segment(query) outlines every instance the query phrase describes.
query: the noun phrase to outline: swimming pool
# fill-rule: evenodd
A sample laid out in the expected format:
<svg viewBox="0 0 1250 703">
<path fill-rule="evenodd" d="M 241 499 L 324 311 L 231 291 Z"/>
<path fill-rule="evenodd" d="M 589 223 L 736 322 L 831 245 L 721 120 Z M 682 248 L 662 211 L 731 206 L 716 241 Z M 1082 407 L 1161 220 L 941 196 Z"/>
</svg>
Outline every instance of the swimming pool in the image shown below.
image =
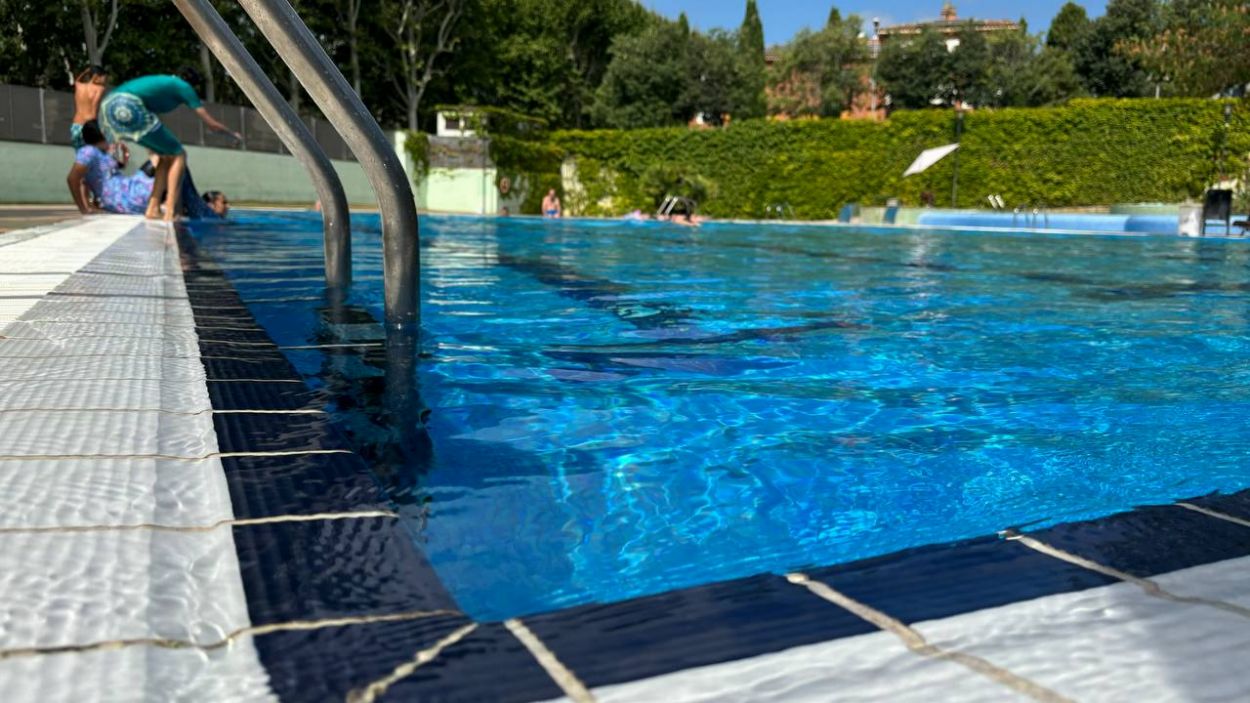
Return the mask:
<svg viewBox="0 0 1250 703">
<path fill-rule="evenodd" d="M 453 597 L 474 618 L 496 619 L 648 594 L 753 574 L 844 562 L 910 547 L 1111 514 L 1131 507 L 1250 485 L 1250 460 L 1241 440 L 1250 424 L 1250 284 L 1245 282 L 1250 253 L 1240 242 L 1193 240 L 709 224 L 700 230 L 607 222 L 426 218 L 422 220 L 424 338 L 418 376 L 425 413 L 389 419 L 381 399 L 386 357 L 375 347 L 288 350 L 286 354 L 327 403 L 376 474 Z M 283 347 L 381 339 L 382 294 L 379 223 L 362 217 L 354 238 L 356 283 L 345 310 L 331 315 L 322 295 L 319 219 L 298 215 L 249 215 L 230 225 L 197 229 L 201 249 L 221 263 L 257 318 Z"/>
</svg>

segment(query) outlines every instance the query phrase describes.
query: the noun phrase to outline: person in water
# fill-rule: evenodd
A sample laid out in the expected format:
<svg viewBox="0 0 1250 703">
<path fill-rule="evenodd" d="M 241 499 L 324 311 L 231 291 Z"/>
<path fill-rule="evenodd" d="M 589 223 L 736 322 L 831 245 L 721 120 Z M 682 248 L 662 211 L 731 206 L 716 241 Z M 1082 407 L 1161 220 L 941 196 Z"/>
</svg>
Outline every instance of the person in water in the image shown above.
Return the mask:
<svg viewBox="0 0 1250 703">
<path fill-rule="evenodd" d="M 158 117 L 183 105 L 192 109 L 210 130 L 228 134 L 241 142 L 243 137 L 217 120 L 207 111 L 191 82 L 199 82 L 199 73 L 187 68 L 182 77 L 169 75 L 148 75 L 123 83 L 106 96 L 101 105 L 101 120 L 105 129 L 118 138 L 137 143 L 160 156 L 149 201 L 143 214 L 149 219 L 161 218 L 160 194 L 164 193 L 164 219 L 171 222 L 178 213 L 187 161 L 185 149 Z"/>
<path fill-rule="evenodd" d="M 542 209 L 544 217 L 557 219 L 562 217 L 562 205 L 555 189 L 550 189 L 542 202 Z"/>
<path fill-rule="evenodd" d="M 82 214 L 101 212 L 124 214 L 139 214 L 145 212 L 153 190 L 154 178 L 142 172 L 127 177 L 121 170 L 122 166 L 109 152 L 109 144 L 96 120 L 90 120 L 81 125 L 79 134 L 84 143 L 76 152 L 75 162 L 67 178 L 67 183 L 76 206 Z M 92 196 L 99 204 L 98 209 L 90 202 L 88 195 Z"/>
<path fill-rule="evenodd" d="M 206 191 L 202 197 L 208 208 L 220 218 L 225 218 L 229 212 L 229 201 L 226 195 L 220 191 Z"/>
</svg>

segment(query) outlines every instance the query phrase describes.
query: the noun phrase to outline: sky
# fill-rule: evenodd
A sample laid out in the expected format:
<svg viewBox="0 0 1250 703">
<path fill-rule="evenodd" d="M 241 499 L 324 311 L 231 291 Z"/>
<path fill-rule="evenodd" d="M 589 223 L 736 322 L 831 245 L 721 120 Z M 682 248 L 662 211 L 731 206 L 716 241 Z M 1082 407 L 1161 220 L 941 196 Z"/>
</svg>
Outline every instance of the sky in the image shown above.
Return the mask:
<svg viewBox="0 0 1250 703">
<path fill-rule="evenodd" d="M 768 45 L 784 43 L 803 27 L 817 28 L 824 24 L 834 0 L 757 0 Z M 1026 18 L 1033 33 L 1044 31 L 1066 0 L 1030 0 L 1026 2 L 1002 0 L 956 0 L 954 4 L 961 18 L 1018 20 L 1022 15 Z M 684 10 L 693 26 L 704 30 L 716 27 L 731 29 L 739 26 L 744 14 L 745 0 L 641 0 L 643 4 L 660 13 L 674 18 Z M 883 25 L 938 18 L 944 0 L 841 0 L 836 3 L 843 15 L 858 14 L 868 22 L 874 17 L 879 17 Z M 1092 18 L 1104 13 L 1106 0 L 1076 0 L 1085 7 Z"/>
</svg>

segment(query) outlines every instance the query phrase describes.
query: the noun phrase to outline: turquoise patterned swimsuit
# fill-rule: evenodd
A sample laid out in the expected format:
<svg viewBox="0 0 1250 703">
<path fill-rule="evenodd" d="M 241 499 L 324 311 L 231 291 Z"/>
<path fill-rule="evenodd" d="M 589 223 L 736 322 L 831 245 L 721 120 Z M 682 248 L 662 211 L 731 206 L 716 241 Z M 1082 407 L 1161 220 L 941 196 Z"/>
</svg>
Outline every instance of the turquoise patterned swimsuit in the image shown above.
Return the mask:
<svg viewBox="0 0 1250 703">
<path fill-rule="evenodd" d="M 81 147 L 76 153 L 76 163 L 88 168 L 85 180 L 89 189 L 99 200 L 102 208 L 107 211 L 120 214 L 144 214 L 153 188 L 153 179 L 140 172 L 130 176 L 123 174 L 116 160 L 93 145 Z"/>
</svg>

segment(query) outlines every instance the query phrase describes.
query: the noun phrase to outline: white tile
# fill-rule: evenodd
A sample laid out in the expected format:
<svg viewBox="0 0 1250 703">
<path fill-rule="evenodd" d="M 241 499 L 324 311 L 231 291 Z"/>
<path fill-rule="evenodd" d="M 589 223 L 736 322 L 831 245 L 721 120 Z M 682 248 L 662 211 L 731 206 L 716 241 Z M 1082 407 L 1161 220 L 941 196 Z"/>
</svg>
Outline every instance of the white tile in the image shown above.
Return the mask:
<svg viewBox="0 0 1250 703">
<path fill-rule="evenodd" d="M 111 531 L 80 533 L 2 533 L 0 539 L 0 648 L 52 647 L 147 637 L 212 642 L 249 623 L 231 529 L 226 528 L 204 533 L 180 533 L 145 531 Z"/>
<path fill-rule="evenodd" d="M 680 672 L 645 680 L 595 689 L 593 693 L 601 703 L 767 703 L 824 703 L 828 701 L 880 701 L 928 703 L 939 700 L 956 700 L 969 703 L 1022 700 L 1016 693 L 953 663 L 926 658 L 910 651 L 892 634 L 880 632 Z"/>
<path fill-rule="evenodd" d="M 228 648 L 209 652 L 132 647 L 126 649 L 6 660 L 0 661 L 0 698 L 9 702 L 78 703 L 93 701 L 105 703 L 163 703 L 168 702 L 257 703 L 277 700 L 268 686 L 268 676 L 259 660 L 250 638 L 242 638 Z"/>
<path fill-rule="evenodd" d="M 234 517 L 225 481 L 205 479 L 223 472 L 219 459 L 210 459 L 196 462 L 148 459 L 10 461 L 0 463 L 0 528 L 63 527 L 155 524 L 191 527 L 209 525 Z"/>
<path fill-rule="evenodd" d="M 1083 701 L 1250 701 L 1250 678 L 1245 672 L 1250 642 L 1250 620 L 1210 607 L 1177 603 L 1152 597 L 1133 584 L 1116 585 L 1035 600 L 914 626 L 935 644 L 972 653 L 1071 698 Z M 1245 597 L 1249 560 L 1196 568 L 1158 579 L 1162 583 L 1211 584 L 1196 589 Z"/>
</svg>

